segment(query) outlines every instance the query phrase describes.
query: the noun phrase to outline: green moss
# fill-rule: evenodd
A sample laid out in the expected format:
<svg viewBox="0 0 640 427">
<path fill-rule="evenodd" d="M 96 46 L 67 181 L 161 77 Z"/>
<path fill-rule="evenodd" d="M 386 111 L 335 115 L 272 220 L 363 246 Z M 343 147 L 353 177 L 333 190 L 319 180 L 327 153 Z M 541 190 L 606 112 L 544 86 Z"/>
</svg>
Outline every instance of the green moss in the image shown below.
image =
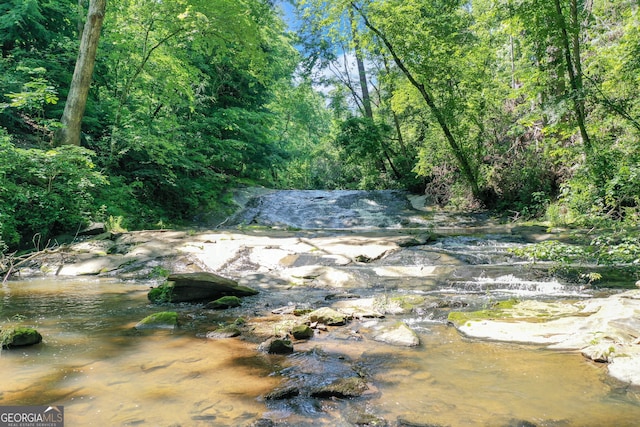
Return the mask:
<svg viewBox="0 0 640 427">
<path fill-rule="evenodd" d="M 410 311 L 419 306 L 425 303 L 425 297 L 417 295 L 405 295 L 401 296 L 393 297 L 390 300 L 391 303 L 394 303 L 400 307 L 404 311 Z"/>
<path fill-rule="evenodd" d="M 146 317 L 141 321 L 140 320 L 139 325 L 148 325 L 146 326 L 163 324 L 172 325 L 177 325 L 177 312 L 172 312 L 166 311 L 168 312 L 163 312 L 155 313 Z"/>
<path fill-rule="evenodd" d="M 30 345 L 36 344 L 42 342 L 42 336 L 35 329 L 26 327 L 17 327 L 13 328 L 3 329 L 0 333 L 0 343 L 2 348 L 7 348 Z"/>
<path fill-rule="evenodd" d="M 291 331 L 292 335 L 297 339 L 307 339 L 311 338 L 314 334 L 314 331 L 307 325 L 302 324 L 304 325 L 298 325 L 293 327 Z"/>
<path fill-rule="evenodd" d="M 148 299 L 153 303 L 158 304 L 171 302 L 172 296 L 173 286 L 166 284 L 164 284 L 152 289 L 148 292 Z"/>
<path fill-rule="evenodd" d="M 513 317 L 511 313 L 504 311 L 505 309 L 512 308 L 514 304 L 509 307 L 507 303 L 505 307 L 498 307 L 494 306 L 494 309 L 490 309 L 468 312 L 450 312 L 447 320 L 457 326 L 462 325 L 469 321 L 474 320 L 492 319 L 501 318 L 508 318 Z"/>
<path fill-rule="evenodd" d="M 207 304 L 205 308 L 212 309 L 225 309 L 235 307 L 239 307 L 241 304 L 241 299 L 235 296 L 225 296 L 218 299 Z"/>
<path fill-rule="evenodd" d="M 511 299 L 497 302 L 493 304 L 493 308 L 496 309 L 501 310 L 515 308 L 513 307 L 521 302 L 517 299 L 513 298 Z"/>
</svg>

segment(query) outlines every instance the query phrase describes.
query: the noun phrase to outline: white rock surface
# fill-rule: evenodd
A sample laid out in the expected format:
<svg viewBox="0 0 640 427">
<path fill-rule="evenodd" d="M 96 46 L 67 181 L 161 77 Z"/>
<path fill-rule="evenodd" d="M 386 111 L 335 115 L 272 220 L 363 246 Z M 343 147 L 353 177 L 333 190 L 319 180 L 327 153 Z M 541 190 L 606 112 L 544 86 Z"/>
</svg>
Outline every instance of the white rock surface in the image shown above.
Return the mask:
<svg viewBox="0 0 640 427">
<path fill-rule="evenodd" d="M 640 290 L 633 290 L 605 298 L 595 298 L 591 300 L 572 303 L 551 303 L 527 301 L 517 304 L 511 309 L 504 310 L 505 315 L 513 315 L 511 317 L 493 320 L 489 319 L 469 320 L 457 326 L 461 332 L 471 337 L 502 341 L 543 344 L 551 349 L 572 350 L 579 351 L 590 359 L 610 363 L 608 367 L 611 375 L 619 380 L 640 386 Z"/>
</svg>

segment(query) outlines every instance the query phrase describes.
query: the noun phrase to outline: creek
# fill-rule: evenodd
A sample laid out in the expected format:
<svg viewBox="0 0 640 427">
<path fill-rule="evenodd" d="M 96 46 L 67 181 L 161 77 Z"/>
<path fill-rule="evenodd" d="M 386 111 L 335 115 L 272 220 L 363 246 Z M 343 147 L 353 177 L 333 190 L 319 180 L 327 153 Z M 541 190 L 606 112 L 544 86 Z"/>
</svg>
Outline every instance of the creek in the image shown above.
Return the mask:
<svg viewBox="0 0 640 427">
<path fill-rule="evenodd" d="M 140 425 L 159 426 L 355 426 L 635 426 L 640 418 L 640 390 L 609 377 L 605 365 L 587 360 L 578 352 L 550 350 L 536 345 L 491 342 L 465 337 L 446 322 L 449 311 L 478 309 L 509 298 L 573 301 L 619 292 L 618 288 L 578 286 L 549 275 L 548 266 L 527 263 L 512 257 L 506 249 L 531 243 L 533 231 L 494 222 L 485 214 L 449 214 L 424 208 L 419 199 L 410 199 L 403 192 L 267 191 L 260 197 L 247 199 L 243 210 L 194 246 L 234 241 L 238 248 L 235 256 L 217 264 L 216 272 L 261 290 L 259 295 L 246 298 L 241 307 L 216 312 L 191 304 L 172 304 L 181 317 L 180 327 L 172 331 L 135 331 L 137 321 L 160 310 L 146 299 L 149 287 L 157 284 L 156 279 L 115 274 L 86 277 L 38 277 L 7 281 L 0 286 L 0 328 L 16 323 L 34 326 L 45 336 L 42 345 L 0 351 L 0 405 L 64 405 L 66 426 Z M 327 306 L 335 294 L 357 295 L 360 299 L 418 295 L 427 303 L 378 319 L 355 319 L 345 326 L 317 332 L 312 339 L 295 343 L 295 352 L 290 355 L 273 355 L 258 351 L 258 341 L 246 338 L 208 339 L 204 336 L 211 327 L 241 317 L 257 328 L 275 328 L 273 309 L 285 306 L 310 307 Z M 270 391 L 291 383 L 305 390 L 339 377 L 365 377 L 369 389 L 359 398 L 316 398 L 304 393 L 283 399 L 264 399 Z M 368 333 L 380 323 L 402 321 L 419 335 L 419 347 L 397 347 L 370 339 Z M 367 246 L 400 239 L 413 242 L 378 256 L 345 263 L 325 248 L 349 244 Z M 296 272 L 320 265 L 350 278 L 342 282 L 298 276 Z M 317 248 L 293 255 L 292 241 Z M 249 250 L 257 239 L 265 239 L 260 255 Z M 277 257 L 278 263 L 267 260 L 265 252 Z"/>
</svg>

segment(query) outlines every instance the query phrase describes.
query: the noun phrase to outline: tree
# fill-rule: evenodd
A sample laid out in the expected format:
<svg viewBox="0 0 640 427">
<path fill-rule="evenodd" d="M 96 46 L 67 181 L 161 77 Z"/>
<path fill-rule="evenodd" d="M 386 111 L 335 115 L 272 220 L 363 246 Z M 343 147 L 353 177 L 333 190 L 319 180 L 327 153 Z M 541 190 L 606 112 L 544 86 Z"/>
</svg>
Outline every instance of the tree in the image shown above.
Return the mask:
<svg viewBox="0 0 640 427">
<path fill-rule="evenodd" d="M 61 121 L 62 127 L 56 134 L 56 143 L 60 144 L 80 146 L 80 140 L 82 119 L 85 111 L 88 94 L 91 83 L 100 34 L 104 18 L 106 6 L 106 0 L 91 0 L 85 25 L 83 31 L 77 60 L 65 107 Z"/>
<path fill-rule="evenodd" d="M 375 10 L 379 24 L 375 23 L 366 8 L 353 3 L 351 5 L 361 16 L 366 26 L 385 46 L 396 65 L 421 96 L 440 128 L 462 174 L 475 197 L 484 202 L 489 202 L 481 188 L 476 159 L 480 153 L 467 149 L 461 140 L 469 138 L 456 133 L 455 123 L 461 119 L 455 115 L 465 114 L 460 88 L 464 86 L 462 79 L 466 78 L 461 67 L 451 60 L 452 54 L 465 55 L 472 45 L 473 39 L 467 30 L 467 17 L 459 2 L 454 0 L 439 2 L 430 6 L 422 5 L 418 2 L 392 2 Z M 409 38 L 402 29 L 412 27 L 414 36 Z M 398 49 L 402 44 L 402 51 Z"/>
</svg>

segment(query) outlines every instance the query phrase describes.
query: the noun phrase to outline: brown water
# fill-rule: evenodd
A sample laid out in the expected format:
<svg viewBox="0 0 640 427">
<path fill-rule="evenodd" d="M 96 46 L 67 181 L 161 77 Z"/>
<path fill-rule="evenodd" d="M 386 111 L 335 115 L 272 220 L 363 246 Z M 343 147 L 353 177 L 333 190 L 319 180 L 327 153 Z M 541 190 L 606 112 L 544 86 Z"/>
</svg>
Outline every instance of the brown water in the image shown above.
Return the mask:
<svg viewBox="0 0 640 427">
<path fill-rule="evenodd" d="M 247 426 L 263 416 L 281 425 L 354 426 L 366 415 L 383 419 L 393 426 L 400 420 L 417 425 L 480 426 L 532 425 L 545 426 L 636 426 L 640 417 L 639 393 L 607 378 L 605 366 L 587 362 L 580 354 L 553 352 L 536 347 L 465 340 L 454 329 L 438 323 L 422 325 L 420 348 L 400 349 L 367 340 L 351 341 L 324 334 L 298 347 L 292 356 L 270 356 L 258 352 L 256 344 L 239 339 L 209 340 L 201 337 L 203 325 L 216 319 L 200 318 L 188 307 L 179 308 L 184 316 L 192 316 L 193 322 L 174 332 L 133 333 L 132 328 L 143 317 L 160 309 L 146 303 L 147 285 L 105 280 L 55 280 L 12 281 L 0 287 L 0 325 L 21 324 L 34 326 L 45 336 L 42 345 L 0 352 L 0 405 L 65 405 L 66 426 L 142 425 L 163 426 Z M 260 396 L 291 379 L 310 381 L 342 375 L 355 369 L 369 380 L 370 392 L 359 399 L 346 400 L 336 399 L 319 400 L 304 396 L 289 400 L 266 402 Z M 351 329 L 368 327 L 354 324 Z"/>
</svg>

